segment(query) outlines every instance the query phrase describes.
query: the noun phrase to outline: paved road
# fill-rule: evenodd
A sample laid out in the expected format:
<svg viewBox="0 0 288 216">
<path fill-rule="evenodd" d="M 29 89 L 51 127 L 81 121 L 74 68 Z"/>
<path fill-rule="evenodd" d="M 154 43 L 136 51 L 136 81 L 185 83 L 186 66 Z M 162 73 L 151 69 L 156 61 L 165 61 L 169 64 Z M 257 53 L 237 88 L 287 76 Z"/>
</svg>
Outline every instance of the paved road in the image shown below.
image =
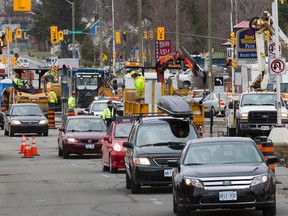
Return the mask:
<svg viewBox="0 0 288 216">
<path fill-rule="evenodd" d="M 0 134 L 0 215 L 11 216 L 49 216 L 53 215 L 70 216 L 135 216 L 139 215 L 144 216 L 173 216 L 172 207 L 172 199 L 171 188 L 148 188 L 144 189 L 142 194 L 137 195 L 133 195 L 125 187 L 125 172 L 114 174 L 107 173 L 102 171 L 101 158 L 93 156 L 83 156 L 85 157 L 74 156 L 69 159 L 65 160 L 57 156 L 57 129 L 51 129 L 48 137 L 36 137 L 36 142 L 40 156 L 29 159 L 27 158 L 21 158 L 22 155 L 18 153 L 21 145 L 21 136 L 9 137 L 3 135 L 3 129 Z M 278 180 L 284 183 L 278 185 L 277 196 L 278 205 L 277 210 L 277 216 L 286 216 L 288 211 L 287 198 L 287 190 L 282 190 L 283 186 L 288 182 L 287 177 L 288 173 L 286 168 L 281 167 L 277 167 L 276 172 Z M 261 211 L 255 212 L 250 210 L 242 211 L 237 211 L 215 211 L 197 212 L 196 216 L 261 216 Z"/>
</svg>

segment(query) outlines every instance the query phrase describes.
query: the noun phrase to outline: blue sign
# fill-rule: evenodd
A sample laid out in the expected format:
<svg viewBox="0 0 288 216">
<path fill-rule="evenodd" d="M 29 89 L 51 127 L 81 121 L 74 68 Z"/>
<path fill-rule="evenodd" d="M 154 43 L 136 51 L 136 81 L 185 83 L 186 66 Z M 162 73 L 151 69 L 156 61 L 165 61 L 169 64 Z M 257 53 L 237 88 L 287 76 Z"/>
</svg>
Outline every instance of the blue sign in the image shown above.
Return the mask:
<svg viewBox="0 0 288 216">
<path fill-rule="evenodd" d="M 237 39 L 239 44 L 238 47 L 238 49 L 256 49 L 256 43 L 255 30 L 249 29 L 244 29 L 246 30 L 239 31 L 239 34 Z M 256 57 L 257 59 L 257 56 Z"/>
<path fill-rule="evenodd" d="M 237 55 L 238 53 L 238 58 L 257 58 L 257 52 L 238 52 Z"/>
<path fill-rule="evenodd" d="M 77 50 L 73 50 L 73 56 L 77 57 L 78 55 L 78 51 Z"/>
</svg>

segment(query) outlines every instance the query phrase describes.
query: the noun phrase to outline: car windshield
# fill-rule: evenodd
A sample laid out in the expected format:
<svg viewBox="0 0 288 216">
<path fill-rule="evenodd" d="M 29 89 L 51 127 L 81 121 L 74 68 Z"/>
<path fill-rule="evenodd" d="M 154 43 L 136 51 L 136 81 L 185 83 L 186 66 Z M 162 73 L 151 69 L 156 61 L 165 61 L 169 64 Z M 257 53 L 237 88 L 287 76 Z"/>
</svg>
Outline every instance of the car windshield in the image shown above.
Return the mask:
<svg viewBox="0 0 288 216">
<path fill-rule="evenodd" d="M 107 106 L 107 102 L 106 101 L 104 102 L 100 102 L 94 103 L 91 110 L 92 112 L 99 111 L 103 111 Z"/>
<path fill-rule="evenodd" d="M 97 131 L 102 132 L 106 132 L 106 127 L 102 119 L 90 118 L 72 118 L 74 119 L 70 119 L 67 124 L 66 129 L 67 132 L 93 132 Z"/>
<path fill-rule="evenodd" d="M 252 142 L 247 142 L 243 143 L 236 141 L 238 142 L 216 143 L 208 143 L 196 145 L 191 144 L 189 148 L 186 152 L 184 159 L 184 165 L 192 165 L 213 164 L 223 164 L 246 163 L 262 163 L 263 160 L 256 146 L 253 145 Z"/>
<path fill-rule="evenodd" d="M 43 114 L 40 108 L 41 107 L 35 106 L 28 106 L 22 105 L 24 106 L 15 106 L 12 110 L 11 115 L 14 116 L 42 116 Z"/>
<path fill-rule="evenodd" d="M 128 138 L 131 128 L 132 128 L 133 122 L 129 123 L 119 124 L 116 124 L 115 129 L 115 138 Z"/>
<path fill-rule="evenodd" d="M 164 144 L 162 145 L 169 144 L 173 144 L 177 143 L 182 144 L 186 143 L 189 140 L 198 138 L 197 133 L 195 129 L 192 124 L 187 122 L 184 125 L 182 121 L 178 122 L 167 122 L 163 121 L 162 123 L 142 125 L 139 128 L 137 139 L 136 144 L 137 142 L 137 146 L 153 145 Z"/>
<path fill-rule="evenodd" d="M 276 99 L 276 94 L 245 94 L 244 96 L 243 94 L 242 104 L 240 105 L 245 106 L 251 106 L 255 105 L 257 106 L 268 105 L 270 106 L 275 105 Z M 282 107 L 283 105 L 283 100 L 282 102 Z"/>
</svg>

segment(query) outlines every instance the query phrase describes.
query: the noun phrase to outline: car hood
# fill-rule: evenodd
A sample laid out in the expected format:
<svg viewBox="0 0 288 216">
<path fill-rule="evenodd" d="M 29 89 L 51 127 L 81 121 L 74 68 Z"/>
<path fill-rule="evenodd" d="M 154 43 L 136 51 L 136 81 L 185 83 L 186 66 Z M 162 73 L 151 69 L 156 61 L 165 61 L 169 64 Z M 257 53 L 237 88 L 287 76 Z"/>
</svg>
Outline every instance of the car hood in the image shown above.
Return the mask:
<svg viewBox="0 0 288 216">
<path fill-rule="evenodd" d="M 148 155 L 153 157 L 153 156 L 168 155 L 180 156 L 180 154 L 182 150 L 184 147 L 184 145 L 172 145 L 168 146 L 147 146 L 137 147 L 138 154 L 141 155 Z"/>
<path fill-rule="evenodd" d="M 211 165 L 187 166 L 183 168 L 183 172 L 184 176 L 189 177 L 205 178 L 208 177 L 219 177 L 240 176 L 246 176 L 257 175 L 262 174 L 267 172 L 267 168 L 266 164 L 262 163 L 239 164 L 235 164 Z"/>
<path fill-rule="evenodd" d="M 72 137 L 74 138 L 83 139 L 87 138 L 85 139 L 99 139 L 103 138 L 106 133 L 107 132 L 97 132 L 93 131 L 95 132 L 67 132 L 66 134 L 67 138 L 72 138 Z"/>
<path fill-rule="evenodd" d="M 44 116 L 12 116 L 11 119 L 12 120 L 26 121 L 30 122 L 43 120 L 48 119 Z"/>
<path fill-rule="evenodd" d="M 241 107 L 241 112 L 257 111 L 276 111 L 275 106 L 258 106 L 254 105 L 256 106 L 247 106 Z M 286 109 L 283 107 L 281 107 L 281 111 L 284 112 L 285 112 Z"/>
</svg>

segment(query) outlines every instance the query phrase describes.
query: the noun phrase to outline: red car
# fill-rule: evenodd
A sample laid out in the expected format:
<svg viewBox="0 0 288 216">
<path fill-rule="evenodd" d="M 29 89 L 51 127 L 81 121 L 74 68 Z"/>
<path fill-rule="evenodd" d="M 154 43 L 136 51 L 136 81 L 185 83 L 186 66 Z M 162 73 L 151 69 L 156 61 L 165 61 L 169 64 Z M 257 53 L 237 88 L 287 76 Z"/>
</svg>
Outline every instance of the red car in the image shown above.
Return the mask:
<svg viewBox="0 0 288 216">
<path fill-rule="evenodd" d="M 110 126 L 107 134 L 102 141 L 102 155 L 103 171 L 110 171 L 111 173 L 115 173 L 120 169 L 125 169 L 125 165 L 124 158 L 125 149 L 122 144 L 126 141 L 129 135 L 131 129 L 134 122 L 135 118 L 127 117 L 121 116 L 123 117 L 117 117 L 117 118 Z"/>
<path fill-rule="evenodd" d="M 107 127 L 103 120 L 99 117 L 88 115 L 77 115 L 75 116 L 69 116 L 65 119 L 61 128 L 59 128 L 58 141 L 58 156 L 63 156 L 64 159 L 68 158 L 70 154 L 76 154 L 80 155 L 87 154 L 97 154 L 101 155 L 102 142 L 101 141 L 107 132 Z"/>
</svg>

